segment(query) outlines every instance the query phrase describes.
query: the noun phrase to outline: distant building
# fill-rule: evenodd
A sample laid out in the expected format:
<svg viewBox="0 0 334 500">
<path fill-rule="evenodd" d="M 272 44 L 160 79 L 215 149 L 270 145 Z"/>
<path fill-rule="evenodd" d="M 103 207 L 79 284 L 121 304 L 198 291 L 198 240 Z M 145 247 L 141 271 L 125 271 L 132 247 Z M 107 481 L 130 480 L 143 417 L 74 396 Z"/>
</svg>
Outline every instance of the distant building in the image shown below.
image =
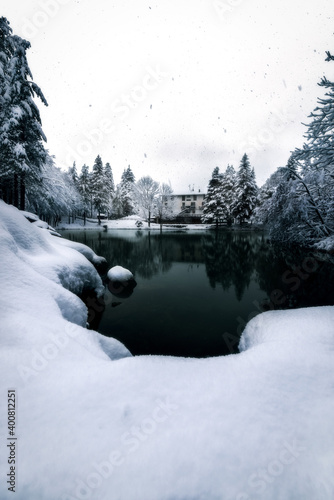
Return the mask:
<svg viewBox="0 0 334 500">
<path fill-rule="evenodd" d="M 194 189 L 175 193 L 173 193 L 165 198 L 165 205 L 172 217 L 187 220 L 187 222 L 200 222 L 200 218 L 202 214 L 203 208 L 203 204 L 206 192 L 205 193 L 200 190 L 195 191 Z"/>
</svg>

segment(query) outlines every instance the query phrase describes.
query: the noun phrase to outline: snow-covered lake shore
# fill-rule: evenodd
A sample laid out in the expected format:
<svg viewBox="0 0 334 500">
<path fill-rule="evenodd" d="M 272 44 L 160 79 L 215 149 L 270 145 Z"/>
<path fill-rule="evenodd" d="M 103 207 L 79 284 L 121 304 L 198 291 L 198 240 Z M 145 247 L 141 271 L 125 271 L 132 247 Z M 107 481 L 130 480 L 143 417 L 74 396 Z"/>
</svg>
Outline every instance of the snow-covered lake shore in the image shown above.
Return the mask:
<svg viewBox="0 0 334 500">
<path fill-rule="evenodd" d="M 98 259 L 87 250 L 71 245 L 28 222 L 18 210 L 0 201 L 1 309 L 2 313 L 1 330 L 1 437 L 8 438 L 5 401 L 8 389 L 15 389 L 17 397 L 17 477 L 15 498 L 24 500 L 77 499 L 111 500 L 247 500 L 251 499 L 278 500 L 328 500 L 334 498 L 334 434 L 332 421 L 334 412 L 334 306 L 263 313 L 249 322 L 240 341 L 240 354 L 206 359 L 178 358 L 158 356 L 132 356 L 121 343 L 86 329 L 87 309 L 77 296 L 87 286 L 103 294 L 102 282 L 92 263 Z M 9 471 L 7 447 L 2 445 L 0 471 L 2 479 Z M 0 499 L 12 498 L 13 494 L 3 480 L 0 487 Z"/>
<path fill-rule="evenodd" d="M 101 220 L 101 224 L 98 226 L 97 220 L 89 219 L 84 226 L 83 219 L 76 219 L 75 223 L 60 222 L 57 227 L 60 230 L 64 230 L 68 229 L 73 230 L 95 230 L 100 228 L 102 230 L 122 229 L 137 230 L 160 230 L 161 228 L 160 224 L 152 222 L 148 226 L 148 222 L 141 217 L 136 215 L 131 215 L 123 218 L 112 220 Z M 180 224 L 177 223 L 173 224 L 163 224 L 162 229 L 164 231 L 173 230 L 171 231 L 180 230 L 200 230 L 204 231 L 213 227 L 209 224 Z"/>
</svg>

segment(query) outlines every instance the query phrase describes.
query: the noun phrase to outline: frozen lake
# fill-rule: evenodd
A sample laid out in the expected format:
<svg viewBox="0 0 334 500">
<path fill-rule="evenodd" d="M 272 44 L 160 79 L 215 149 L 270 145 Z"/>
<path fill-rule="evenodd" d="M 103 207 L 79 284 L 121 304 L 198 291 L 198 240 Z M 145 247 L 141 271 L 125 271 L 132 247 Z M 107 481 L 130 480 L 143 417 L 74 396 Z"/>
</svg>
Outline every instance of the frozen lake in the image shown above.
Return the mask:
<svg viewBox="0 0 334 500">
<path fill-rule="evenodd" d="M 134 354 L 158 354 L 182 356 L 204 357 L 228 354 L 238 352 L 238 340 L 247 321 L 259 313 L 269 309 L 281 309 L 334 304 L 334 265 L 319 254 L 298 250 L 287 252 L 269 245 L 263 233 L 238 231 L 165 233 L 127 230 L 97 231 L 68 231 L 61 231 L 64 237 L 90 246 L 97 254 L 106 257 L 109 267 L 120 265 L 130 270 L 135 276 L 137 285 L 129 297 L 121 297 L 107 293 L 105 310 L 96 316 L 93 327 L 103 334 L 117 338 Z"/>
</svg>

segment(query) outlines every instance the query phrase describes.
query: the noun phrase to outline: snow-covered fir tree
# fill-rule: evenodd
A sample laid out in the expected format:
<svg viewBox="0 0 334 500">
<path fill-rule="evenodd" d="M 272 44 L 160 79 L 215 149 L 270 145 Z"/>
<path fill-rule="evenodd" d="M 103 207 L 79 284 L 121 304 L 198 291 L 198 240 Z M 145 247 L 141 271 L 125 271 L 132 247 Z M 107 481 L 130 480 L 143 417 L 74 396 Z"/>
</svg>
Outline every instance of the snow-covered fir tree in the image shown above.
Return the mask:
<svg viewBox="0 0 334 500">
<path fill-rule="evenodd" d="M 257 199 L 258 189 L 256 183 L 254 169 L 251 168 L 248 156 L 244 154 L 241 161 L 239 169 L 237 173 L 235 193 L 235 201 L 233 207 L 233 216 L 239 220 L 240 224 L 250 219 L 257 203 Z"/>
<path fill-rule="evenodd" d="M 215 223 L 217 228 L 219 222 L 224 216 L 224 212 L 222 194 L 222 183 L 223 175 L 219 171 L 219 167 L 215 167 L 215 169 L 213 170 L 211 179 L 210 179 L 207 191 L 203 204 L 203 210 L 201 220 L 206 223 Z"/>
<path fill-rule="evenodd" d="M 324 77 L 318 85 L 326 90 L 325 97 L 318 99 L 318 107 L 310 114 L 311 122 L 307 125 L 306 141 L 302 148 L 294 151 L 284 171 L 284 176 L 273 199 L 268 219 L 269 230 L 272 238 L 285 242 L 302 244 L 308 246 L 318 241 L 334 235 L 334 149 L 334 83 Z M 327 52 L 326 61 L 334 62 L 334 56 Z"/>
<path fill-rule="evenodd" d="M 222 201 L 223 215 L 227 222 L 229 226 L 233 223 L 233 207 L 235 203 L 236 173 L 233 166 L 228 165 L 225 172 L 222 177 L 221 193 L 222 197 Z"/>
<path fill-rule="evenodd" d="M 81 169 L 80 175 L 78 179 L 78 189 L 81 196 L 82 202 L 83 213 L 84 221 L 84 225 L 86 222 L 86 218 L 89 213 L 92 217 L 93 199 L 91 187 L 91 175 L 89 171 L 89 167 L 85 164 L 84 164 Z"/>
<path fill-rule="evenodd" d="M 305 135 L 306 141 L 302 149 L 296 149 L 294 153 L 294 160 L 304 164 L 305 167 L 311 168 L 314 170 L 325 171 L 328 175 L 332 183 L 334 179 L 334 136 L 333 132 L 334 120 L 334 82 L 330 81 L 324 76 L 318 85 L 325 90 L 325 97 L 318 99 L 318 105 L 309 117 L 313 120 L 307 125 L 307 131 Z M 334 57 L 330 52 L 326 52 L 326 61 L 330 62 L 334 61 Z"/>
<path fill-rule="evenodd" d="M 290 176 L 290 171 L 285 168 L 279 169 L 280 175 L 279 183 L 266 204 L 267 214 L 265 221 L 269 229 L 270 238 L 275 241 L 281 241 L 290 244 L 295 242 L 295 233 L 296 229 L 292 222 L 293 220 L 297 221 L 299 218 L 299 214 L 298 197 L 296 193 L 296 185 L 295 180 Z"/>
<path fill-rule="evenodd" d="M 93 202 L 94 206 L 97 211 L 99 223 L 100 225 L 100 218 L 101 214 L 108 208 L 109 194 L 105 182 L 104 169 L 102 160 L 100 156 L 98 155 L 95 160 L 92 171 L 91 182 L 91 187 Z"/>
<path fill-rule="evenodd" d="M 112 215 L 111 213 L 112 218 L 117 219 L 123 217 L 123 206 L 121 189 L 121 185 L 120 184 L 116 186 L 116 188 L 114 194 L 112 206 Z"/>
<path fill-rule="evenodd" d="M 256 223 L 261 224 L 267 224 L 269 219 L 269 212 L 271 205 L 273 197 L 276 191 L 278 186 L 282 180 L 282 170 L 283 169 L 279 168 L 267 179 L 263 186 L 259 189 L 258 194 L 258 202 L 253 214 L 253 219 Z"/>
<path fill-rule="evenodd" d="M 42 167 L 48 157 L 43 144 L 46 138 L 42 130 L 39 110 L 33 99 L 36 95 L 46 106 L 47 102 L 41 90 L 33 81 L 33 77 L 27 61 L 26 52 L 30 47 L 29 42 L 11 33 L 8 22 L 5 18 L 1 18 L 0 30 L 1 48 L 1 64 L 3 72 L 0 81 L 1 87 L 0 91 L 2 103 L 0 130 L 0 155 L 1 195 L 7 201 L 24 210 L 25 205 L 26 189 L 41 182 Z"/>
<path fill-rule="evenodd" d="M 70 177 L 71 177 L 73 181 L 76 186 L 79 186 L 79 178 L 76 165 L 76 162 L 73 162 L 73 166 L 68 168 L 68 173 Z"/>
<path fill-rule="evenodd" d="M 123 171 L 119 188 L 120 196 L 122 207 L 122 216 L 126 216 L 131 215 L 135 213 L 135 208 L 133 200 L 133 194 L 135 182 L 135 177 L 131 169 L 130 164 L 127 169 Z"/>
<path fill-rule="evenodd" d="M 112 170 L 110 163 L 107 162 L 105 165 L 104 172 L 105 185 L 107 196 L 107 205 L 108 217 L 112 212 L 112 208 L 113 200 L 115 193 L 115 188 Z"/>
<path fill-rule="evenodd" d="M 9 64 L 15 50 L 14 39 L 12 35 L 12 30 L 8 21 L 5 17 L 0 17 L 0 196 L 11 204 L 13 201 L 13 180 L 14 175 L 13 168 L 7 162 L 5 151 L 5 145 L 8 140 L 6 130 L 8 126 L 10 115 L 10 99 L 11 95 L 9 71 Z"/>
</svg>

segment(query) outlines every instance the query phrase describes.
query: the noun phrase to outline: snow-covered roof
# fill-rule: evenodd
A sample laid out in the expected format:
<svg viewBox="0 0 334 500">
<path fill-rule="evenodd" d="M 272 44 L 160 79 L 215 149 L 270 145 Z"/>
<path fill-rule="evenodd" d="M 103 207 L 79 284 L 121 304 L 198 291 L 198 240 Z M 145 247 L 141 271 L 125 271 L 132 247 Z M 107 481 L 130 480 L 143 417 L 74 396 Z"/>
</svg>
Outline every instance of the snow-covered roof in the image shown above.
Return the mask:
<svg viewBox="0 0 334 500">
<path fill-rule="evenodd" d="M 197 190 L 193 191 L 186 191 L 174 192 L 169 196 L 186 196 L 201 195 L 205 195 L 207 194 L 206 191 L 202 190 Z"/>
</svg>

